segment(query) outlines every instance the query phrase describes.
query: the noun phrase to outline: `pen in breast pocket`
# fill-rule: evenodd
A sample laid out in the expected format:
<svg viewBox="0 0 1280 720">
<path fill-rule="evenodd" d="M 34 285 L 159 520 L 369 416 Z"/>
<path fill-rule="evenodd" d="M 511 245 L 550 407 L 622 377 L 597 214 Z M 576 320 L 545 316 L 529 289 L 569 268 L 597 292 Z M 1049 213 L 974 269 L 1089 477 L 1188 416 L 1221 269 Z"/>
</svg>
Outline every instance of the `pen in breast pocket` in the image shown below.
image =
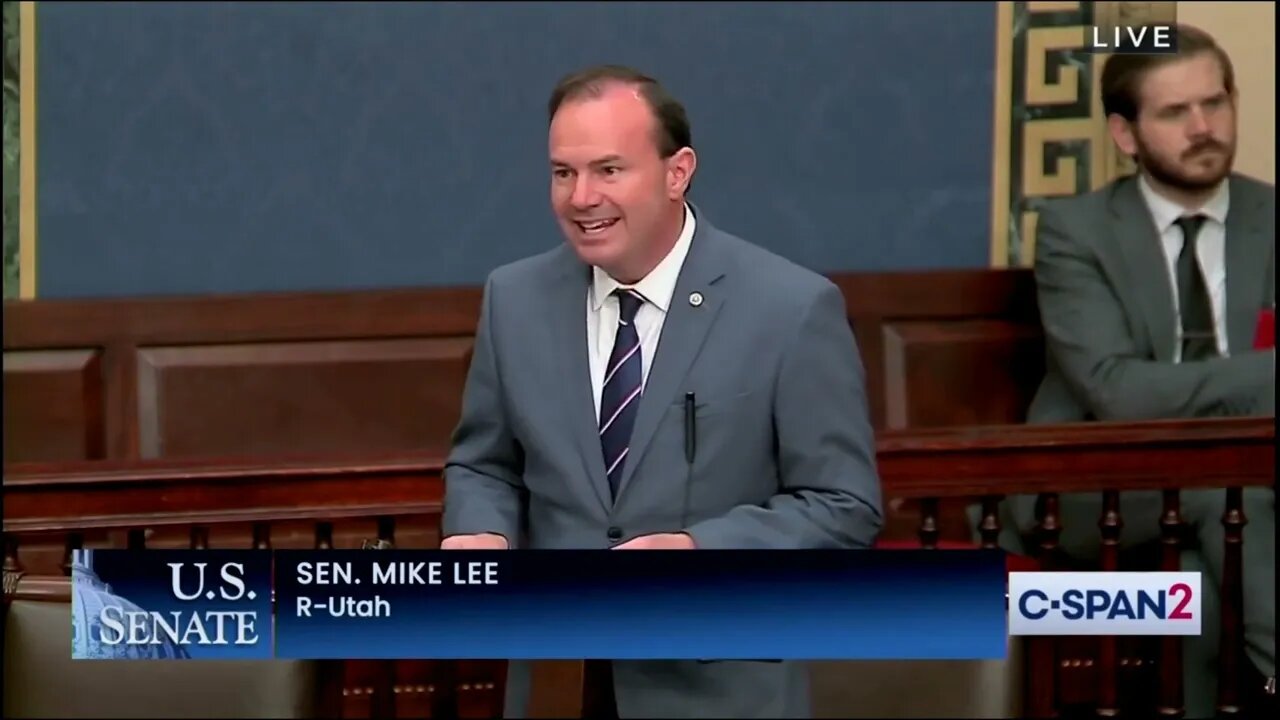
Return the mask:
<svg viewBox="0 0 1280 720">
<path fill-rule="evenodd" d="M 695 413 L 696 401 L 695 393 L 688 391 L 685 395 L 685 452 L 687 463 L 693 464 L 696 452 L 696 417 Z"/>
</svg>

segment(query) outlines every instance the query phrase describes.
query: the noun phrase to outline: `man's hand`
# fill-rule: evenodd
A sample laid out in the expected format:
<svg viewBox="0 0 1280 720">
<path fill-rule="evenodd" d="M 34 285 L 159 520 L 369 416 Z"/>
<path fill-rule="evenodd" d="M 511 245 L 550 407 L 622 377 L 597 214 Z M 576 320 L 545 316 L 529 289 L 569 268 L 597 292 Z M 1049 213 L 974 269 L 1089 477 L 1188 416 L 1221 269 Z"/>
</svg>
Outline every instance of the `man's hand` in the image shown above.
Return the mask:
<svg viewBox="0 0 1280 720">
<path fill-rule="evenodd" d="M 692 550 L 697 548 L 691 536 L 685 533 L 663 533 L 641 536 L 613 547 L 612 550 Z"/>
<path fill-rule="evenodd" d="M 510 547 L 507 539 L 501 535 L 490 533 L 482 534 L 455 535 L 443 539 L 440 546 L 442 550 L 506 550 Z"/>
</svg>

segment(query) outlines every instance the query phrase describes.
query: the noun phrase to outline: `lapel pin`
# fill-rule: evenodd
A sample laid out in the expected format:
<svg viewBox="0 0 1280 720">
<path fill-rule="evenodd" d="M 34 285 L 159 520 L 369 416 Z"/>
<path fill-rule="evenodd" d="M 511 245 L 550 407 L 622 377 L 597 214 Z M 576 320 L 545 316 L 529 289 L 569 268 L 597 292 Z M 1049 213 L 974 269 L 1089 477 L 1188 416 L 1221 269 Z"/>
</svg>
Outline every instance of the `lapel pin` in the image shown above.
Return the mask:
<svg viewBox="0 0 1280 720">
<path fill-rule="evenodd" d="M 698 292 L 694 292 L 689 295 L 689 304 L 694 307 L 698 307 L 703 303 L 704 299 L 703 295 Z"/>
</svg>

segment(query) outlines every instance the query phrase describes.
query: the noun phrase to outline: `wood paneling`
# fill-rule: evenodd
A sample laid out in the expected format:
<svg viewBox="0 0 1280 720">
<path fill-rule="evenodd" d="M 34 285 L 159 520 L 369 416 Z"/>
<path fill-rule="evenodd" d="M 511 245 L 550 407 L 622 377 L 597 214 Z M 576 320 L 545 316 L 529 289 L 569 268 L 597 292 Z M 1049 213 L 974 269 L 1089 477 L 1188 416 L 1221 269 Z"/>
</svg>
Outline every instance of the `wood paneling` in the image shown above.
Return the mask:
<svg viewBox="0 0 1280 720">
<path fill-rule="evenodd" d="M 443 453 L 458 416 L 471 338 L 448 338 L 279 343 L 145 348 L 140 351 L 138 392 L 140 453 L 144 458 L 254 454 L 403 450 L 417 448 Z"/>
<path fill-rule="evenodd" d="M 101 353 L 93 349 L 10 351 L 6 350 L 4 357 L 4 456 L 6 461 L 95 459 L 105 457 L 105 432 L 104 381 Z"/>
<path fill-rule="evenodd" d="M 1041 344 L 1034 278 L 1030 270 L 945 271 L 902 273 L 842 274 L 831 277 L 845 295 L 849 315 L 866 369 L 869 404 L 874 427 L 878 430 L 925 426 L 968 425 L 976 412 L 991 423 L 1022 422 L 1026 407 L 1014 407 L 1016 397 L 1030 397 L 1039 381 Z M 939 353 L 961 362 L 958 366 L 932 356 Z M 1032 356 L 1035 367 L 1027 369 L 1016 364 Z M 940 406 L 932 395 L 957 398 Z M 963 401 L 964 397 L 979 399 L 976 407 Z M 976 376 L 968 373 L 980 367 Z"/>
<path fill-rule="evenodd" d="M 482 291 L 471 288 L 173 298 L 8 302 L 4 306 L 6 460 L 124 459 L 339 452 L 445 451 L 456 422 Z M 832 275 L 843 292 L 866 369 L 870 408 L 876 429 L 1019 421 L 1042 368 L 1032 275 L 1025 270 Z"/>
<path fill-rule="evenodd" d="M 884 366 L 885 427 L 891 429 L 1022 422 L 1044 368 L 1043 338 L 1038 326 L 999 320 L 977 320 L 888 322 L 883 326 Z"/>
<path fill-rule="evenodd" d="M 446 448 L 457 417 L 481 297 L 479 288 L 64 301 L 5 301 L 4 312 L 6 462 L 78 459 L 129 459 L 356 451 L 441 451 Z M 33 371 L 41 362 L 61 369 L 61 375 Z M 76 360 L 85 366 L 81 381 L 70 379 Z M 88 443 L 82 427 L 94 431 Z"/>
<path fill-rule="evenodd" d="M 457 419 L 482 290 L 469 288 L 177 298 L 10 302 L 4 303 L 6 372 L 6 404 L 6 461 L 84 458 L 138 459 L 352 452 L 446 452 Z M 876 430 L 1020 422 L 1043 367 L 1033 277 L 1027 269 L 893 273 L 845 273 L 830 276 L 843 293 L 865 368 L 871 418 Z M 58 395 L 42 391 L 34 374 L 9 372 L 10 361 L 26 354 L 98 347 L 100 386 L 68 384 Z M 71 416 L 91 405 L 100 408 L 96 426 L 102 436 L 97 446 L 65 442 L 70 433 L 50 434 L 46 415 Z M 913 537 L 915 507 L 890 497 L 885 537 Z M 943 500 L 941 534 L 946 540 L 965 540 L 969 534 L 959 505 Z"/>
</svg>

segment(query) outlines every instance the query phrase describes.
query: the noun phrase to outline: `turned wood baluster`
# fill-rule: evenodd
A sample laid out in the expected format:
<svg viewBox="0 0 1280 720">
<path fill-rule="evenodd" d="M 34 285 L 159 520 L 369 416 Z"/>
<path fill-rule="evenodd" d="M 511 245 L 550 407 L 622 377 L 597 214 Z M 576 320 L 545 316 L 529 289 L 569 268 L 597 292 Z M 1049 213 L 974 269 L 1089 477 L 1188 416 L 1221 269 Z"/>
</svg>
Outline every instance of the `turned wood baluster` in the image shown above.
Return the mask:
<svg viewBox="0 0 1280 720">
<path fill-rule="evenodd" d="M 1039 563 L 1042 570 L 1050 571 L 1054 569 L 1059 549 L 1059 538 L 1061 531 L 1059 512 L 1059 495 L 1055 493 L 1045 493 L 1041 495 L 1042 501 L 1038 510 L 1039 515 L 1037 529 L 1039 540 Z"/>
<path fill-rule="evenodd" d="M 1236 715 L 1243 712 L 1239 682 L 1239 677 L 1244 660 L 1243 637 L 1243 529 L 1247 522 L 1243 507 L 1243 489 L 1238 487 L 1225 488 L 1225 507 L 1222 522 L 1225 528 L 1224 541 L 1223 575 L 1221 581 L 1221 622 L 1218 682 L 1218 710 L 1220 715 Z"/>
<path fill-rule="evenodd" d="M 395 544 L 395 518 L 390 516 L 378 517 L 378 540 L 382 541 L 393 548 Z"/>
<path fill-rule="evenodd" d="M 938 517 L 938 506 L 939 502 L 937 498 L 926 498 L 921 501 L 921 517 L 918 535 L 922 549 L 936 549 L 939 532 L 937 517 Z"/>
<path fill-rule="evenodd" d="M 260 550 L 267 550 L 271 549 L 270 531 L 271 530 L 270 523 L 255 523 L 253 527 L 253 548 Z"/>
<path fill-rule="evenodd" d="M 433 675 L 436 679 L 436 692 L 431 695 L 431 718 L 458 718 L 460 713 L 459 700 L 458 676 L 459 663 L 455 661 L 441 661 L 433 664 Z M 395 518 L 388 516 L 379 518 L 378 525 L 378 539 L 395 547 Z M 394 682 L 396 675 L 396 663 L 388 660 L 379 670 L 378 681 Z M 375 704 L 378 698 L 375 692 Z"/>
<path fill-rule="evenodd" d="M 209 533 L 208 528 L 201 526 L 192 526 L 190 533 L 190 540 L 189 544 L 191 549 L 196 550 L 205 550 L 209 548 Z"/>
<path fill-rule="evenodd" d="M 328 550 L 333 549 L 333 526 L 331 522 L 317 522 L 315 526 L 315 549 Z"/>
<path fill-rule="evenodd" d="M 1056 668 L 1057 644 L 1056 637 L 1027 637 L 1031 659 L 1031 671 L 1028 680 L 1028 706 L 1032 717 L 1045 718 L 1057 716 Z M 1058 540 L 1061 530 L 1059 519 L 1059 496 L 1055 493 L 1043 493 L 1038 509 L 1039 561 L 1041 570 L 1053 571 L 1058 550 Z"/>
<path fill-rule="evenodd" d="M 19 541 L 17 535 L 5 535 L 5 552 L 3 564 L 3 571 L 6 575 L 23 572 L 23 567 L 19 559 Z"/>
<path fill-rule="evenodd" d="M 344 706 L 344 689 L 347 678 L 347 662 L 343 660 L 328 660 L 319 662 L 318 671 L 321 689 L 319 697 L 320 709 L 319 717 L 341 717 Z M 333 550 L 333 523 L 325 521 L 315 523 L 315 550 Z"/>
<path fill-rule="evenodd" d="M 1182 636 L 1164 636 L 1161 641 L 1161 655 L 1159 662 L 1158 714 L 1167 717 L 1181 717 L 1184 712 L 1184 702 L 1182 680 L 1183 665 L 1182 658 Z M 1181 568 L 1181 535 L 1183 527 L 1180 511 L 1180 492 L 1176 489 L 1163 491 L 1163 508 L 1160 522 L 1162 533 L 1161 570 L 1168 572 L 1178 572 Z M 1170 598 L 1175 603 L 1177 598 Z"/>
<path fill-rule="evenodd" d="M 375 718 L 396 718 L 396 704 L 395 691 L 398 664 L 393 659 L 377 661 L 373 681 L 374 690 L 371 702 L 371 715 Z M 395 521 L 392 516 L 378 517 L 377 538 L 381 547 L 394 550 L 395 545 Z M 437 710 L 433 708 L 432 717 L 438 717 Z"/>
<path fill-rule="evenodd" d="M 979 527 L 981 539 L 981 546 L 985 549 L 994 549 L 998 547 L 998 539 L 1001 529 L 998 513 L 999 504 L 1002 498 L 996 494 L 982 497 L 982 517 Z"/>
<path fill-rule="evenodd" d="M 74 553 L 83 547 L 83 534 L 76 532 L 70 532 L 67 536 L 64 543 L 64 553 L 62 562 L 60 567 L 64 576 L 72 576 L 72 566 Z"/>
<path fill-rule="evenodd" d="M 1099 698 L 1096 714 L 1105 717 L 1113 717 L 1119 715 L 1118 682 L 1118 639 L 1114 636 L 1099 637 Z M 1115 490 L 1108 490 L 1103 492 L 1103 508 L 1099 523 L 1101 538 L 1101 553 L 1100 562 L 1102 571 L 1119 571 L 1119 545 L 1123 522 L 1120 511 L 1120 492 Z"/>
<path fill-rule="evenodd" d="M 23 574 L 23 568 L 18 556 L 18 538 L 14 535 L 4 534 L 4 548 L 2 600 L 0 604 L 0 623 L 7 622 L 7 614 L 13 594 L 16 592 L 19 581 Z"/>
</svg>

